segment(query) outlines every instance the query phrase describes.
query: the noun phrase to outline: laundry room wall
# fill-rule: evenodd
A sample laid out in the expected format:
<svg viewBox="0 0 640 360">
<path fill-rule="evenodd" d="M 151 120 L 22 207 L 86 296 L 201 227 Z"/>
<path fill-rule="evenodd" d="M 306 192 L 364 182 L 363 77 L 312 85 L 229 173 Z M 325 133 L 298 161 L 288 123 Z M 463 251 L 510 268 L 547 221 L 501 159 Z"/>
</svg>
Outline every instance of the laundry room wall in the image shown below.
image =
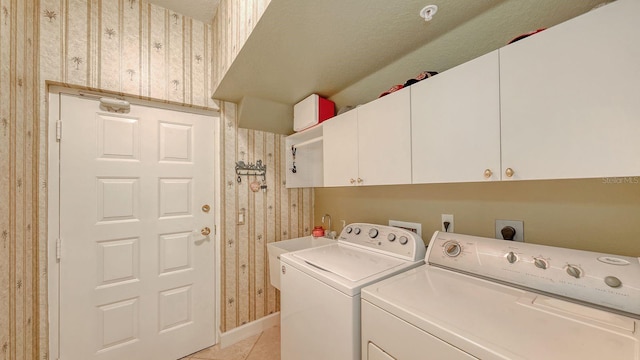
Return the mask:
<svg viewBox="0 0 640 360">
<path fill-rule="evenodd" d="M 219 4 L 218 9 L 213 21 L 214 48 L 216 49 L 213 61 L 213 80 L 214 88 L 217 87 L 261 17 L 271 0 L 221 0 Z"/>
<path fill-rule="evenodd" d="M 313 189 L 287 189 L 285 178 L 285 136 L 266 132 L 237 128 L 237 105 L 232 103 L 222 103 L 221 108 L 223 150 L 221 155 L 223 159 L 222 170 L 223 188 L 221 203 L 225 216 L 222 222 L 221 237 L 222 277 L 221 292 L 221 331 L 225 332 L 279 310 L 279 292 L 270 285 L 268 269 L 266 243 L 310 235 L 313 227 Z M 266 166 L 266 192 L 252 192 L 248 184 L 253 181 L 262 181 L 261 177 L 242 177 L 238 183 L 235 169 L 236 161 L 255 164 L 260 159 Z M 241 212 L 245 217 L 244 224 L 238 224 L 238 216 Z"/>
<path fill-rule="evenodd" d="M 38 30 L 39 7 L 38 0 L 1 0 L 0 5 L 0 359 L 39 359 L 38 336 L 38 326 L 43 317 L 38 311 L 37 292 L 43 278 L 38 265 L 37 248 L 38 201 L 39 191 L 45 184 L 39 182 L 37 156 L 40 129 L 37 117 L 39 108 L 38 93 Z"/>
<path fill-rule="evenodd" d="M 413 185 L 328 188 L 315 189 L 316 223 L 320 221 L 319 215 L 327 212 L 332 214 L 334 221 L 344 219 L 347 223 L 360 221 L 387 224 L 389 219 L 421 223 L 423 239 L 428 242 L 435 231 L 441 228 L 441 214 L 454 214 L 454 232 L 495 238 L 495 219 L 524 220 L 524 242 L 640 257 L 640 177 L 609 178 L 541 181 L 513 181 L 474 183 L 431 184 Z"/>
</svg>

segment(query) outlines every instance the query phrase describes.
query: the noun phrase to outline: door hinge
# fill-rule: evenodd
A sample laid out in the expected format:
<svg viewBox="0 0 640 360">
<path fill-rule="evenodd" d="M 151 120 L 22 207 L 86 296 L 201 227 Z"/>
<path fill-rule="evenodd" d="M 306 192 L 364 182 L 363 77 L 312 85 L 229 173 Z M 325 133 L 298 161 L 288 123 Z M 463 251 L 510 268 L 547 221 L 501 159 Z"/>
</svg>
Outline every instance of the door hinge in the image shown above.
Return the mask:
<svg viewBox="0 0 640 360">
<path fill-rule="evenodd" d="M 61 258 L 61 248 L 62 240 L 61 238 L 57 238 L 56 241 L 56 259 L 59 261 Z"/>
<path fill-rule="evenodd" d="M 217 225 L 214 225 L 214 230 L 213 228 L 214 235 L 217 235 Z"/>
<path fill-rule="evenodd" d="M 56 123 L 56 140 L 59 141 L 61 140 L 62 132 L 62 122 L 61 120 L 57 120 Z"/>
</svg>

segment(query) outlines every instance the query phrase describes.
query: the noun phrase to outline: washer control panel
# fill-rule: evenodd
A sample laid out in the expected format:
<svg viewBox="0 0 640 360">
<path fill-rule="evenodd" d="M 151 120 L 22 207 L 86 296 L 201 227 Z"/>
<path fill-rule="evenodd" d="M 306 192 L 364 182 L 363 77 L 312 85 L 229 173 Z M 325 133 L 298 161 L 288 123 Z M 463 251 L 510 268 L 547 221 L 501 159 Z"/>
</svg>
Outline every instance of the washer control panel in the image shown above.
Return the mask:
<svg viewBox="0 0 640 360">
<path fill-rule="evenodd" d="M 519 286 L 554 294 L 634 314 L 640 315 L 640 258 L 614 255 L 518 242 L 514 242 L 452 233 L 435 232 L 430 242 L 426 258 L 428 264 L 504 282 Z"/>
<path fill-rule="evenodd" d="M 425 256 L 426 250 L 423 239 L 415 233 L 408 230 L 396 227 L 365 223 L 355 223 L 345 226 L 338 239 L 341 242 L 350 244 L 385 253 L 411 261 L 416 261 L 423 260 Z"/>
</svg>

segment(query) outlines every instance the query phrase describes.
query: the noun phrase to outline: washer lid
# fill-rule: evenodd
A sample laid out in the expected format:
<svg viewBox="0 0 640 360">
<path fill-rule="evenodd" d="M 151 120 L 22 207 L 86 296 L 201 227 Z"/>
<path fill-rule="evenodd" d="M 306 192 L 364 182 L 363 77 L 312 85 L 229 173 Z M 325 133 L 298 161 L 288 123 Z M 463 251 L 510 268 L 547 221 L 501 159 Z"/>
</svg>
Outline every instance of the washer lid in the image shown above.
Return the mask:
<svg viewBox="0 0 640 360">
<path fill-rule="evenodd" d="M 353 246 L 341 244 L 334 244 L 334 245 L 312 248 L 292 253 L 292 256 L 310 265 L 332 273 L 353 282 L 357 282 L 369 277 L 383 272 L 406 263 L 406 261 L 400 259 L 370 251 L 362 250 Z"/>
</svg>

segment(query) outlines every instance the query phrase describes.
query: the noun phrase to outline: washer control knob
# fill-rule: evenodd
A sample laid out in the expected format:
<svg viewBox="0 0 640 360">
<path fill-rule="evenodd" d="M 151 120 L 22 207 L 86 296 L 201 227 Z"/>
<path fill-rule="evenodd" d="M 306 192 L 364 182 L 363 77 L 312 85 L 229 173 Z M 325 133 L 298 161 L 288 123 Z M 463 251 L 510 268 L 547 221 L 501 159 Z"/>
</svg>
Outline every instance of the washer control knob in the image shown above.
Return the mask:
<svg viewBox="0 0 640 360">
<path fill-rule="evenodd" d="M 447 256 L 452 257 L 457 257 L 461 252 L 461 247 L 457 242 L 451 241 L 449 241 L 444 244 L 444 251 Z"/>
<path fill-rule="evenodd" d="M 566 272 L 571 276 L 577 279 L 581 277 L 581 271 L 577 266 L 571 265 L 567 265 Z"/>
<path fill-rule="evenodd" d="M 396 240 L 396 235 L 392 233 L 390 233 L 387 238 L 388 240 L 388 241 L 392 242 Z"/>
<path fill-rule="evenodd" d="M 406 245 L 408 242 L 408 238 L 405 236 L 400 236 L 399 241 L 401 245 Z"/>
<path fill-rule="evenodd" d="M 545 259 L 541 258 L 534 258 L 534 264 L 536 267 L 544 270 L 548 268 L 548 263 Z"/>
<path fill-rule="evenodd" d="M 353 233 L 352 232 L 353 230 L 350 226 L 345 229 L 345 230 L 347 234 Z"/>
<path fill-rule="evenodd" d="M 512 251 L 508 253 L 506 257 L 507 261 L 512 264 L 516 262 L 518 259 L 517 255 L 513 252 Z"/>
<path fill-rule="evenodd" d="M 622 283 L 617 277 L 613 276 L 609 276 L 605 277 L 604 281 L 609 287 L 616 288 L 620 287 L 622 284 Z"/>
<path fill-rule="evenodd" d="M 357 235 L 359 235 L 361 233 L 361 229 L 357 227 L 354 229 L 354 234 Z"/>
<path fill-rule="evenodd" d="M 370 238 L 372 238 L 372 239 L 377 237 L 379 233 L 377 229 L 373 228 L 371 229 L 370 229 L 368 233 Z"/>
</svg>

